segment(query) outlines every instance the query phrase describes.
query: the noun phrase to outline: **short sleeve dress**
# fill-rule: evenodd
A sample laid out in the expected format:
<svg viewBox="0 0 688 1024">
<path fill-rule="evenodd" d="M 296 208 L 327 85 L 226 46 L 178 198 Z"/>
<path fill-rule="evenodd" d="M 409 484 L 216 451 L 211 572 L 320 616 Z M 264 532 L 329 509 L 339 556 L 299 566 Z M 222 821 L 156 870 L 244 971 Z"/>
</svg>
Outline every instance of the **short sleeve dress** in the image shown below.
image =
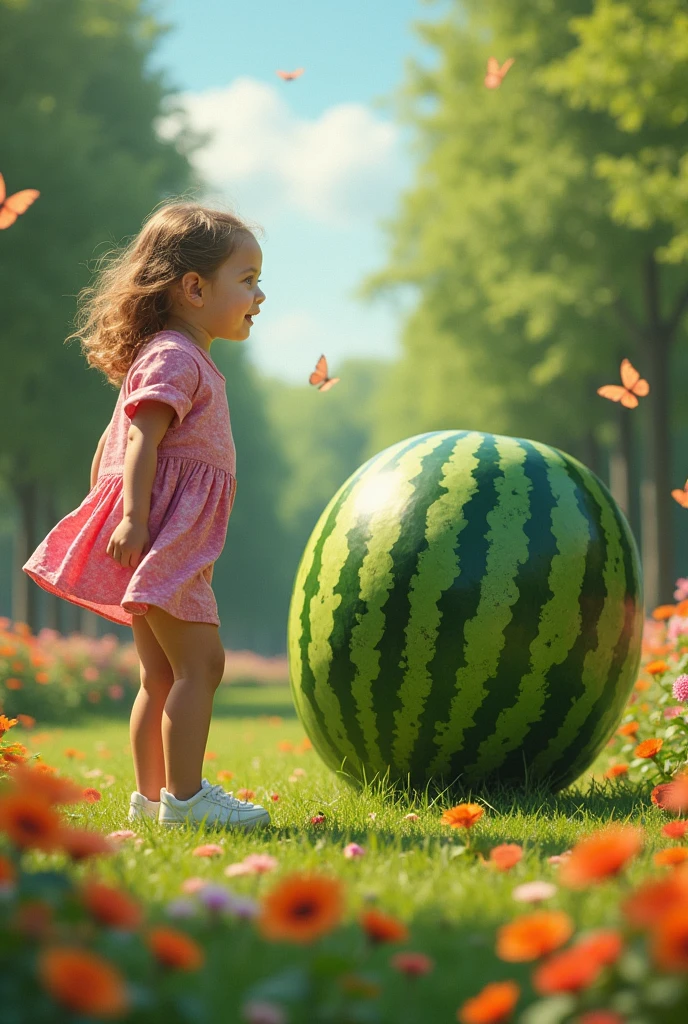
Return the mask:
<svg viewBox="0 0 688 1024">
<path fill-rule="evenodd" d="M 177 331 L 162 331 L 142 345 L 123 382 L 112 417 L 95 484 L 79 507 L 57 523 L 22 568 L 43 589 L 120 624 L 131 625 L 133 615 L 145 615 L 152 603 L 178 618 L 221 625 L 211 584 L 214 564 L 224 547 L 229 518 L 236 493 L 236 457 L 225 387 L 227 382 L 206 351 Z M 152 488 L 148 526 L 150 541 L 136 567 L 123 566 L 106 553 L 108 542 L 123 513 L 123 472 L 128 430 L 139 402 L 148 398 L 170 404 L 176 413 L 157 450 L 157 466 Z"/>
</svg>

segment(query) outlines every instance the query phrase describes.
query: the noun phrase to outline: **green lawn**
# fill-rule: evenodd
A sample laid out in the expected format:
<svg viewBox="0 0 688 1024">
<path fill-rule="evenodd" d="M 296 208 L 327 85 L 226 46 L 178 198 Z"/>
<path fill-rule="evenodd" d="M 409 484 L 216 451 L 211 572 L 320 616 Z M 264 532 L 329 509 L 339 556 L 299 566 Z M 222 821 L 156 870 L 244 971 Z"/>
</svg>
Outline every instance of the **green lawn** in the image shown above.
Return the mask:
<svg viewBox="0 0 688 1024">
<path fill-rule="evenodd" d="M 515 842 L 524 845 L 525 858 L 509 872 L 497 873 L 461 853 L 466 832 L 440 825 L 441 810 L 458 800 L 439 801 L 434 805 L 385 798 L 380 792 L 356 792 L 323 765 L 313 750 L 298 753 L 278 750 L 280 741 L 300 742 L 305 735 L 293 711 L 288 688 L 275 686 L 228 687 L 218 691 L 207 749 L 218 756 L 205 762 L 204 774 L 214 783 L 218 768 L 235 772 L 225 789 L 250 788 L 273 815 L 273 826 L 254 836 L 227 832 L 164 832 L 148 820 L 132 826 L 144 840 L 137 850 L 131 841 L 112 857 L 97 859 L 101 878 L 126 886 L 163 919 L 165 903 L 180 896 L 183 880 L 195 875 L 225 885 L 240 894 L 257 897 L 286 872 L 309 869 L 335 874 L 347 881 L 347 925 L 320 943 L 318 949 L 342 951 L 365 947 L 355 916 L 362 907 L 373 904 L 403 919 L 411 929 L 411 939 L 401 947 L 381 946 L 367 955 L 365 972 L 383 985 L 377 1000 L 362 1000 L 359 1019 L 401 1022 L 456 1021 L 456 1008 L 489 981 L 513 978 L 523 986 L 522 1006 L 529 1002 L 531 964 L 503 963 L 493 953 L 496 926 L 530 909 L 510 895 L 517 884 L 534 879 L 557 880 L 557 870 L 546 858 L 569 848 L 581 834 L 615 819 L 644 825 L 651 840 L 620 883 L 610 882 L 583 894 L 562 888 L 545 906 L 569 911 L 580 927 L 617 923 L 620 888 L 659 870 L 651 864 L 651 852 L 671 843 L 658 833 L 666 818 L 650 801 L 650 786 L 583 780 L 577 787 L 552 797 L 542 793 L 494 795 L 483 802 L 486 813 L 471 831 L 471 843 L 487 851 L 498 843 Z M 18 738 L 63 772 L 103 792 L 100 802 L 66 806 L 71 823 L 110 831 L 130 827 L 126 816 L 134 778 L 129 748 L 128 723 L 94 719 L 86 726 L 42 730 L 37 739 L 24 729 Z M 239 922 L 228 938 L 211 945 L 211 969 L 218 971 L 216 1020 L 239 1020 L 238 1010 L 250 985 L 314 953 L 287 944 L 259 942 L 250 923 Z M 436 959 L 435 972 L 412 983 L 392 974 L 387 961 L 397 948 L 421 951 Z M 261 876 L 225 878 L 223 868 L 250 852 L 267 852 L 279 859 L 277 871 Z M 63 865 L 65 855 L 33 853 L 26 860 L 33 868 Z M 191 856 L 201 842 L 220 842 L 225 854 L 209 859 Z M 351 840 L 365 847 L 365 857 L 346 860 L 342 849 Z M 310 817 L 320 811 L 327 817 L 324 826 L 312 827 Z M 68 759 L 63 752 L 72 746 L 85 754 L 83 759 Z M 314 1020 L 302 1009 L 289 1017 L 290 1022 Z M 411 809 L 420 815 L 417 823 L 403 820 Z M 80 875 L 92 868 L 86 862 L 71 869 Z M 104 775 L 88 778 L 82 772 L 100 769 Z M 112 785 L 104 786 L 106 772 L 116 777 Z M 278 803 L 268 798 L 278 792 Z"/>
</svg>

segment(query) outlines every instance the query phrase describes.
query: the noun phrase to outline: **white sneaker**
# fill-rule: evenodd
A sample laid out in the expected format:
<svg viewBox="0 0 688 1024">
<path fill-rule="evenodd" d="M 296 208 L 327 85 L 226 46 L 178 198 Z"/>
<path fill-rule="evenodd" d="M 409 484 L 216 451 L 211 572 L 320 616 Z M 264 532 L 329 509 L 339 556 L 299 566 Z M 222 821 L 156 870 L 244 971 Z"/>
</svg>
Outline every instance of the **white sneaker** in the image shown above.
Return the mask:
<svg viewBox="0 0 688 1024">
<path fill-rule="evenodd" d="M 161 825 L 176 826 L 185 822 L 221 826 L 228 828 L 237 828 L 248 831 L 258 826 L 267 825 L 270 821 L 270 814 L 262 806 L 235 798 L 220 785 L 212 785 L 203 777 L 201 788 L 198 793 L 186 800 L 179 800 L 164 787 L 160 791 L 160 807 L 158 820 Z"/>
<path fill-rule="evenodd" d="M 158 820 L 160 801 L 154 801 L 137 791 L 131 793 L 128 820 L 133 821 L 145 816 L 154 820 Z"/>
</svg>

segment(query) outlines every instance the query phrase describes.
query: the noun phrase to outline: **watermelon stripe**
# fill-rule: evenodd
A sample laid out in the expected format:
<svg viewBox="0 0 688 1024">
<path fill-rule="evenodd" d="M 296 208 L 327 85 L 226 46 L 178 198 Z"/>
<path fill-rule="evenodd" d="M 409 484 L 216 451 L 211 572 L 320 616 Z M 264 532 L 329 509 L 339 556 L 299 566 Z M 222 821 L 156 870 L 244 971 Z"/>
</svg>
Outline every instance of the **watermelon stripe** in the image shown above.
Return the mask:
<svg viewBox="0 0 688 1024">
<path fill-rule="evenodd" d="M 487 693 L 486 684 L 494 676 L 504 643 L 504 630 L 512 615 L 512 607 L 519 598 L 515 580 L 519 565 L 528 559 L 528 546 L 524 526 L 530 516 L 529 493 L 531 486 L 523 468 L 527 453 L 515 439 L 497 436 L 495 441 L 504 475 L 494 480 L 499 500 L 487 517 L 489 546 L 486 573 L 481 581 L 480 596 L 477 613 L 465 626 L 465 664 L 455 674 L 456 694 L 451 701 L 449 721 L 437 723 L 436 732 L 437 754 L 430 766 L 430 772 L 449 772 L 452 752 L 461 747 L 466 730 L 474 724 L 475 716 Z"/>
<path fill-rule="evenodd" d="M 486 775 L 504 762 L 507 753 L 520 748 L 532 724 L 547 716 L 549 700 L 556 699 L 549 687 L 548 674 L 552 666 L 566 660 L 579 632 L 581 617 L 577 604 L 585 569 L 585 559 L 590 533 L 587 517 L 582 514 L 575 500 L 575 484 L 557 469 L 564 461 L 538 442 L 519 441 L 529 454 L 526 468 L 544 514 L 528 523 L 529 561 L 522 569 L 518 579 L 519 601 L 514 607 L 504 649 L 510 652 L 508 659 L 503 657 L 495 680 L 476 720 L 476 735 L 484 737 L 476 754 L 465 743 L 461 758 L 469 775 Z M 537 555 L 537 564 L 531 564 L 533 545 Z"/>
<path fill-rule="evenodd" d="M 563 723 L 544 750 L 539 753 L 532 762 L 532 770 L 539 775 L 547 773 L 571 744 L 581 746 L 581 729 L 587 721 L 595 730 L 599 723 L 591 717 L 591 711 L 603 693 L 605 681 L 612 674 L 618 677 L 619 661 L 616 673 L 611 672 L 616 646 L 624 631 L 624 598 L 626 591 L 626 574 L 624 568 L 624 546 L 612 505 L 605 498 L 593 474 L 587 473 L 585 483 L 570 457 L 568 463 L 569 472 L 580 488 L 586 486 L 587 492 L 598 505 L 600 527 L 604 537 L 603 544 L 606 554 L 603 577 L 606 594 L 597 622 L 595 633 L 597 644 L 592 648 L 593 634 L 589 635 L 588 649 L 583 664 L 583 694 L 569 710 Z"/>
<path fill-rule="evenodd" d="M 459 537 L 457 556 L 460 573 L 455 583 L 443 592 L 438 602 L 441 625 L 437 638 L 433 658 L 427 667 L 433 680 L 454 678 L 458 666 L 465 665 L 464 631 L 466 622 L 473 618 L 477 611 L 480 595 L 478 584 L 485 574 L 489 546 L 485 528 L 486 517 L 494 508 L 498 499 L 496 481 L 504 476 L 499 464 L 493 435 L 483 435 L 477 454 L 479 462 L 473 473 L 477 486 L 462 508 L 467 525 Z M 451 694 L 445 686 L 434 685 L 427 696 L 411 761 L 411 773 L 415 779 L 427 778 L 428 765 L 437 752 L 435 741 L 435 725 L 448 717 Z"/>
<path fill-rule="evenodd" d="M 409 593 L 410 614 L 405 630 L 406 644 L 401 657 L 406 667 L 398 694 L 401 707 L 393 712 L 395 723 L 392 757 L 396 768 L 404 773 L 410 770 L 410 757 L 419 731 L 426 699 L 432 688 L 433 678 L 428 666 L 434 655 L 442 618 L 438 603 L 442 595 L 462 572 L 456 552 L 457 538 L 469 522 L 461 512 L 478 487 L 474 472 L 480 461 L 476 453 L 483 441 L 482 433 L 471 432 L 458 438 L 447 460 L 442 467 L 440 486 L 446 492 L 429 506 L 425 515 L 425 547 L 419 552 L 416 572 L 410 582 Z"/>
<path fill-rule="evenodd" d="M 641 656 L 641 640 L 643 623 L 642 582 L 639 555 L 635 541 L 629 526 L 608 490 L 602 481 L 595 480 L 602 500 L 613 516 L 616 537 L 621 538 L 622 594 L 619 611 L 621 627 L 613 652 L 610 667 L 602 678 L 603 684 L 601 691 L 571 745 L 574 753 L 569 749 L 562 752 L 559 759 L 547 769 L 556 779 L 558 785 L 566 785 L 575 780 L 586 767 L 592 763 L 604 746 L 612 729 L 621 717 L 636 675 Z M 569 456 L 568 460 L 572 473 L 586 468 Z M 589 488 L 593 489 L 586 474 Z"/>
<path fill-rule="evenodd" d="M 373 684 L 380 672 L 381 653 L 377 648 L 385 635 L 386 607 L 393 589 L 403 586 L 393 554 L 402 530 L 403 509 L 413 498 L 415 490 L 414 481 L 424 473 L 424 460 L 450 439 L 452 444 L 456 444 L 456 433 L 452 432 L 433 432 L 423 441 L 419 441 L 399 458 L 395 468 L 399 472 L 394 485 L 395 503 L 386 502 L 381 510 L 374 513 L 369 522 L 370 538 L 365 556 L 360 564 L 360 584 L 359 597 L 366 607 L 350 635 L 350 661 L 356 665 L 357 671 L 351 683 L 351 692 L 356 704 L 358 721 L 364 736 L 370 764 L 377 770 L 385 771 L 387 766 L 380 751 L 377 718 L 373 705 Z"/>
</svg>

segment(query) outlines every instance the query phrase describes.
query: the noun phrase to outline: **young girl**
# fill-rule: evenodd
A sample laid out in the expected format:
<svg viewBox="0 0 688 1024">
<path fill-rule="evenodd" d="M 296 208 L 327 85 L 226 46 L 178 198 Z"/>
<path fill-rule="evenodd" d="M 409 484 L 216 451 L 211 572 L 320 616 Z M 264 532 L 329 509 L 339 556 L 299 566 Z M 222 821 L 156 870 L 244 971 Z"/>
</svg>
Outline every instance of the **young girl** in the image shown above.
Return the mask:
<svg viewBox="0 0 688 1024">
<path fill-rule="evenodd" d="M 137 789 L 131 796 L 129 819 L 147 814 L 165 825 L 202 821 L 245 830 L 270 822 L 265 808 L 239 800 L 201 776 L 214 695 L 226 667 L 216 603 L 211 584 L 214 564 L 222 551 L 236 490 L 235 450 L 223 377 L 209 354 L 213 339 L 245 340 L 265 295 L 258 284 L 263 254 L 251 230 L 236 216 L 187 202 L 171 201 L 151 215 L 134 241 L 101 273 L 96 287 L 82 291 L 77 333 L 89 364 L 102 371 L 110 383 L 121 387 L 111 421 L 97 447 L 91 474 L 91 490 L 83 502 L 52 529 L 22 568 L 42 588 L 115 622 L 131 625 L 141 665 L 141 685 L 132 710 L 130 732 Z"/>
</svg>

